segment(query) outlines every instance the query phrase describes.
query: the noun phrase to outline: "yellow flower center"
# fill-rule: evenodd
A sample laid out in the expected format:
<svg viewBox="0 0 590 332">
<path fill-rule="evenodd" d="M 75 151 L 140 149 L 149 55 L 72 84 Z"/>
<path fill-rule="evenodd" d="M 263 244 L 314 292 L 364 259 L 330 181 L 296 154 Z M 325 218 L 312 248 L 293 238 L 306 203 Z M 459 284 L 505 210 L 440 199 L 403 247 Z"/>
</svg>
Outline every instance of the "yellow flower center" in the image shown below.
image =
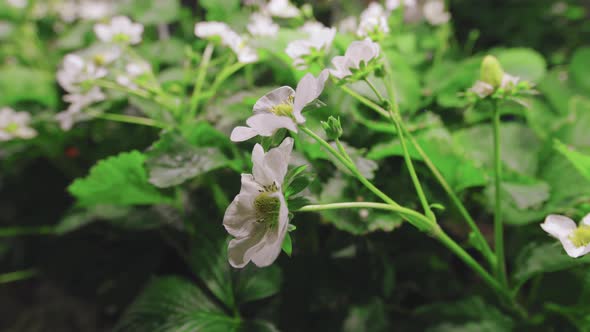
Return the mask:
<svg viewBox="0 0 590 332">
<path fill-rule="evenodd" d="M 119 33 L 113 36 L 113 41 L 118 42 L 129 42 L 130 38 L 127 34 L 121 33 Z"/>
<path fill-rule="evenodd" d="M 263 192 L 258 195 L 254 201 L 254 205 L 256 213 L 257 222 L 265 224 L 268 227 L 273 227 L 277 225 L 279 220 L 280 202 L 279 198 L 271 196 L 271 193 L 267 192 Z"/>
<path fill-rule="evenodd" d="M 278 116 L 283 116 L 292 117 L 294 97 L 293 96 L 289 96 L 287 100 L 284 102 L 271 108 L 269 111 Z"/>
<path fill-rule="evenodd" d="M 10 134 L 15 134 L 19 129 L 20 128 L 18 124 L 14 123 L 9 123 L 8 125 L 4 127 L 4 131 Z"/>
<path fill-rule="evenodd" d="M 587 226 L 583 225 L 578 228 L 571 234 L 569 238 L 576 247 L 582 247 L 590 244 L 590 226 Z"/>
<path fill-rule="evenodd" d="M 100 54 L 95 54 L 93 58 L 94 63 L 98 66 L 101 66 L 105 64 L 106 63 L 106 59 L 104 55 Z"/>
</svg>

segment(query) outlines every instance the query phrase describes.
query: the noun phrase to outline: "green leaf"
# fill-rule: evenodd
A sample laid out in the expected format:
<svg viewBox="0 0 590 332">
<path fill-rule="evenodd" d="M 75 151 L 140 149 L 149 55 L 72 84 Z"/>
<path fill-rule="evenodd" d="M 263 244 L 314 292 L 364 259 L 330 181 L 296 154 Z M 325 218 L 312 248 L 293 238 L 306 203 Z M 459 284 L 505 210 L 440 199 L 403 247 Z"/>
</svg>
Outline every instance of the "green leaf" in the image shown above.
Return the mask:
<svg viewBox="0 0 590 332">
<path fill-rule="evenodd" d="M 147 174 L 143 165 L 145 161 L 146 157 L 138 151 L 131 151 L 99 161 L 96 165 L 92 167 L 88 176 L 84 178 L 75 180 L 68 188 L 69 192 L 78 199 L 80 206 L 88 206 L 105 204 L 122 206 L 127 205 L 158 204 L 172 203 L 172 200 L 162 194 L 153 186 L 148 181 Z"/>
<path fill-rule="evenodd" d="M 470 187 L 481 186 L 487 184 L 487 177 L 486 173 L 482 168 L 477 166 L 459 149 L 455 147 L 451 136 L 447 130 L 443 128 L 432 129 L 420 134 L 416 139 L 424 151 L 436 166 L 450 185 L 457 191 L 460 191 Z M 368 155 L 369 158 L 377 160 L 392 156 L 403 156 L 403 150 L 398 139 L 390 143 L 378 144 L 374 146 Z M 411 143 L 408 147 L 411 158 L 417 160 L 424 160 Z"/>
<path fill-rule="evenodd" d="M 537 221 L 545 216 L 548 212 L 544 204 L 550 197 L 550 187 L 546 182 L 540 181 L 532 181 L 528 183 L 506 182 L 502 182 L 502 214 L 506 223 L 516 225 L 521 225 Z M 490 184 L 485 191 L 485 203 L 489 211 L 493 211 L 494 207 L 495 187 Z"/>
<path fill-rule="evenodd" d="M 292 181 L 286 189 L 285 192 L 285 196 L 288 200 L 288 198 L 297 194 L 304 190 L 309 186 L 312 181 L 311 175 L 299 175 Z"/>
<path fill-rule="evenodd" d="M 590 255 L 575 259 L 568 256 L 565 252 L 562 246 L 554 241 L 553 243 L 543 243 L 545 244 L 532 243 L 522 249 L 518 256 L 514 265 L 515 269 L 513 276 L 514 284 L 518 287 L 522 286 L 529 279 L 539 274 L 558 271 L 567 269 L 584 264 L 590 263 Z"/>
<path fill-rule="evenodd" d="M 299 197 L 290 197 L 287 202 L 288 204 L 289 211 L 295 211 L 306 205 L 307 205 L 311 204 L 308 198 L 301 196 L 297 196 Z"/>
<path fill-rule="evenodd" d="M 146 164 L 149 174 L 149 182 L 159 187 L 164 188 L 178 185 L 187 180 L 222 167 L 228 164 L 227 159 L 223 153 L 216 148 L 206 148 L 193 145 L 184 138 L 179 132 L 172 131 L 162 134 L 160 140 L 153 144 L 146 153 L 147 158 Z"/>
<path fill-rule="evenodd" d="M 0 67 L 0 105 L 12 105 L 20 102 L 33 101 L 52 109 L 56 109 L 59 102 L 54 75 L 51 73 L 37 69 L 17 66 Z"/>
<path fill-rule="evenodd" d="M 302 165 L 297 167 L 289 169 L 284 179 L 283 184 L 284 186 L 288 187 L 294 179 L 307 169 L 308 165 Z"/>
<path fill-rule="evenodd" d="M 234 13 L 239 10 L 240 6 L 240 0 L 200 0 L 199 5 L 206 9 L 207 13 L 206 18 L 210 21 L 220 20 L 224 21 L 227 20 L 230 14 Z"/>
<path fill-rule="evenodd" d="M 547 73 L 543 79 L 539 83 L 537 87 L 541 93 L 549 102 L 557 112 L 564 116 L 568 115 L 569 111 L 569 100 L 576 95 L 576 91 L 573 80 L 569 77 L 568 72 L 560 68 L 556 68 Z"/>
<path fill-rule="evenodd" d="M 546 72 L 547 63 L 541 54 L 531 49 L 525 48 L 511 48 L 493 52 L 496 56 L 503 67 L 504 71 L 514 76 L 520 77 L 521 79 L 529 81 L 536 82 L 543 78 Z"/>
<path fill-rule="evenodd" d="M 208 298 L 200 289 L 185 279 L 178 277 L 163 277 L 157 278 L 150 282 L 140 295 L 127 310 L 114 330 L 118 332 L 133 332 L 140 331 L 163 332 L 200 331 L 215 332 L 235 331 L 240 323 L 232 317 L 228 316 L 212 302 Z"/>
<path fill-rule="evenodd" d="M 146 0 L 142 1 L 141 5 L 137 5 L 137 3 L 131 0 L 128 0 L 123 3 L 119 9 L 122 14 L 125 14 L 134 18 L 134 20 L 145 25 L 154 25 L 166 23 L 170 23 L 178 19 L 181 7 L 180 7 L 180 0 Z"/>
<path fill-rule="evenodd" d="M 569 147 L 557 140 L 556 140 L 554 145 L 556 150 L 565 156 L 584 177 L 590 181 L 590 155 L 583 154 L 579 152 L 574 149 Z"/>
<path fill-rule="evenodd" d="M 230 308 L 235 308 L 235 303 L 234 294 L 232 288 L 232 284 L 230 266 L 228 262 L 227 250 L 228 244 L 226 235 L 222 227 L 215 227 L 218 225 L 208 222 L 200 222 L 197 226 L 195 237 L 191 244 L 188 260 L 189 265 L 194 274 L 204 282 L 208 288 L 219 300 Z"/>
<path fill-rule="evenodd" d="M 435 96 L 438 104 L 444 107 L 463 107 L 468 103 L 467 99 L 459 95 L 466 91 L 478 80 L 481 61 L 481 57 L 475 57 L 459 62 L 442 62 L 436 66 L 434 66 L 426 73 L 425 82 L 426 83 L 425 90 L 430 96 Z"/>
<path fill-rule="evenodd" d="M 290 258 L 292 254 L 292 239 L 289 233 L 286 233 L 285 237 L 282 244 L 282 249 Z"/>
<path fill-rule="evenodd" d="M 590 67 L 588 62 L 590 58 L 590 47 L 586 46 L 588 47 L 583 47 L 576 50 L 573 55 L 570 63 L 569 72 L 574 81 L 582 88 L 586 91 L 590 93 Z"/>
<path fill-rule="evenodd" d="M 242 304 L 244 303 L 258 300 L 272 296 L 280 291 L 282 280 L 282 270 L 277 266 L 272 266 L 264 268 L 259 268 L 252 265 L 249 265 L 238 273 L 235 284 L 235 295 L 237 303 Z"/>
</svg>

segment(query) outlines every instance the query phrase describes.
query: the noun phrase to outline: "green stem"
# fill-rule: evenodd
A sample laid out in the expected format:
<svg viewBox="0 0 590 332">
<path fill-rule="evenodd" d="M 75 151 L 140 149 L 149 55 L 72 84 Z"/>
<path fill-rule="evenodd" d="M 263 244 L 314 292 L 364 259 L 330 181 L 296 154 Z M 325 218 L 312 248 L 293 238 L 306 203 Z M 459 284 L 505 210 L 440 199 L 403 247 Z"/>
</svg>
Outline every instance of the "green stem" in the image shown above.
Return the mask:
<svg viewBox="0 0 590 332">
<path fill-rule="evenodd" d="M 25 269 L 27 270 L 22 270 L 8 273 L 0 274 L 0 284 L 3 284 L 12 282 L 19 281 L 31 278 L 37 275 L 38 274 L 38 270 L 34 269 Z"/>
<path fill-rule="evenodd" d="M 344 156 L 336 150 L 327 142 L 317 135 L 312 131 L 308 128 L 304 126 L 300 126 L 300 129 L 313 138 L 325 148 L 330 153 L 335 157 L 364 185 L 378 197 L 387 203 L 398 208 L 399 204 L 397 203 L 384 193 L 376 187 L 358 171 L 357 167 L 352 163 Z"/>
<path fill-rule="evenodd" d="M 378 90 L 371 81 L 366 78 L 365 77 L 364 81 L 371 89 L 373 92 L 378 98 L 381 103 L 383 103 L 385 100 Z"/>
<path fill-rule="evenodd" d="M 207 70 L 213 53 L 214 47 L 213 43 L 209 43 L 206 47 L 201 58 L 201 62 L 200 62 L 197 76 L 192 96 L 190 101 L 190 105 L 189 114 L 193 117 L 197 114 L 200 95 L 201 93 L 203 84 L 206 77 Z"/>
<path fill-rule="evenodd" d="M 107 113 L 98 113 L 93 115 L 96 118 L 118 122 L 135 124 L 147 126 L 164 129 L 170 127 L 163 123 L 147 118 L 132 116 L 119 114 Z"/>
<path fill-rule="evenodd" d="M 426 153 L 422 148 L 406 126 L 403 121 L 400 121 L 400 125 L 405 133 L 413 144 L 427 166 L 434 175 L 447 194 L 460 212 L 475 235 L 480 243 L 482 252 L 487 258 L 491 266 L 495 266 L 496 258 L 488 243 L 475 222 L 461 201 L 457 196 L 449 184 Z M 349 94 L 360 102 L 372 109 L 384 117 L 389 119 L 390 117 L 387 111 L 377 104 L 358 94 L 344 86 L 341 86 L 342 90 Z"/>
<path fill-rule="evenodd" d="M 225 80 L 245 66 L 245 64 L 239 62 L 230 66 L 226 66 L 218 75 L 212 85 L 211 89 L 205 94 L 204 94 L 202 98 L 210 98 L 214 96 L 221 85 Z"/>
<path fill-rule="evenodd" d="M 494 228 L 496 260 L 496 277 L 505 285 L 507 285 L 505 266 L 504 243 L 503 232 L 503 224 L 501 207 L 502 191 L 501 186 L 502 168 L 500 139 L 500 127 L 501 123 L 500 114 L 496 103 L 493 113 L 494 155 L 495 190 Z"/>
<path fill-rule="evenodd" d="M 479 249 L 486 258 L 491 266 L 495 269 L 495 264 L 496 260 L 495 255 L 490 246 L 472 217 L 447 181 L 414 137 L 409 131 L 403 122 L 399 122 L 403 131 L 408 137 L 410 141 L 422 158 L 424 162 L 435 177 L 443 189 L 447 194 L 470 228 L 479 244 Z"/>
<path fill-rule="evenodd" d="M 29 227 L 23 226 L 18 227 L 6 227 L 0 228 L 0 238 L 7 237 L 13 237 L 24 236 L 33 235 L 31 236 L 38 235 L 48 235 L 53 234 L 53 227 L 49 226 L 33 226 Z"/>
</svg>

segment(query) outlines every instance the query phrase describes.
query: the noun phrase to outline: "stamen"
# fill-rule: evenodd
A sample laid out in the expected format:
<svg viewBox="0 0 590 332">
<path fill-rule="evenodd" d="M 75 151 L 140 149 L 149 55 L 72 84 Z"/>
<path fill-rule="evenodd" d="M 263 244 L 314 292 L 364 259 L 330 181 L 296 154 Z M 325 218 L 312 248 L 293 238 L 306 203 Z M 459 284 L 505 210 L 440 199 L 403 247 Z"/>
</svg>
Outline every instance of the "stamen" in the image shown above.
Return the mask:
<svg viewBox="0 0 590 332">
<path fill-rule="evenodd" d="M 590 226 L 581 226 L 573 232 L 569 237 L 573 244 L 577 247 L 582 247 L 586 246 L 590 244 Z"/>
<path fill-rule="evenodd" d="M 269 228 L 276 226 L 278 223 L 280 208 L 280 202 L 279 198 L 272 196 L 269 192 L 264 192 L 258 195 L 254 201 L 254 205 L 256 213 L 257 222 L 264 224 Z"/>
</svg>

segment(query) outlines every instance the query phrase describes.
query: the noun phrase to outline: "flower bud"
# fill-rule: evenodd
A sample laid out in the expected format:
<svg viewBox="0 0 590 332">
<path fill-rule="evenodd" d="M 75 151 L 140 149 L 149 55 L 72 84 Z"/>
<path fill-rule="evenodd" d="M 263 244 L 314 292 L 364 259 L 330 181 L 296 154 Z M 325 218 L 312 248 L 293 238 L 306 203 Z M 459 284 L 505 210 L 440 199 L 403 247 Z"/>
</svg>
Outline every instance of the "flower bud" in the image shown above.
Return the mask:
<svg viewBox="0 0 590 332">
<path fill-rule="evenodd" d="M 480 76 L 480 80 L 490 85 L 495 88 L 499 88 L 502 84 L 502 80 L 504 75 L 504 72 L 498 60 L 494 56 L 488 55 L 483 59 L 481 67 Z"/>
<path fill-rule="evenodd" d="M 322 126 L 324 129 L 329 140 L 335 140 L 341 137 L 343 133 L 342 127 L 341 126 L 340 119 L 332 116 L 330 116 L 327 122 L 321 122 Z"/>
</svg>

